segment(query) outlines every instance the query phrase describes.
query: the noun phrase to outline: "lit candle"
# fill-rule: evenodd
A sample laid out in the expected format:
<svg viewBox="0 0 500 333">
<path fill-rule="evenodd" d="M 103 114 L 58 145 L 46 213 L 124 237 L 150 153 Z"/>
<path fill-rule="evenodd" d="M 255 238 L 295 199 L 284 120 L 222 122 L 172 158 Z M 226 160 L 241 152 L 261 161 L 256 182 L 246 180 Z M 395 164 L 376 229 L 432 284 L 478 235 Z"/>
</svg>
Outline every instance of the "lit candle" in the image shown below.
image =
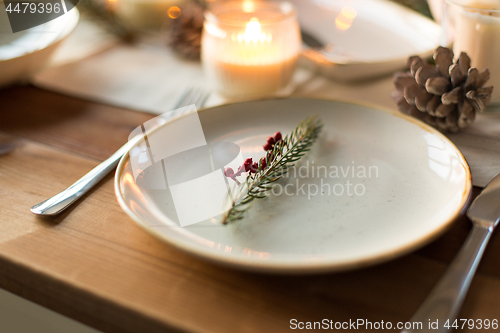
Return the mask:
<svg viewBox="0 0 500 333">
<path fill-rule="evenodd" d="M 225 3 L 213 9 L 206 17 L 202 39 L 202 60 L 207 74 L 211 78 L 216 90 L 223 95 L 232 98 L 276 95 L 290 83 L 296 64 L 297 58 L 301 45 L 300 32 L 293 6 L 285 2 L 240 2 L 238 3 Z"/>
<path fill-rule="evenodd" d="M 116 14 L 134 28 L 144 30 L 158 30 L 168 22 L 169 18 L 173 19 L 177 18 L 180 13 L 179 4 L 184 0 L 106 0 L 115 2 L 114 5 Z"/>
<path fill-rule="evenodd" d="M 487 68 L 491 76 L 486 85 L 488 86 L 493 85 L 494 87 L 491 99 L 491 104 L 500 104 L 500 5 L 499 1 L 486 0 L 464 1 L 454 0 L 449 2 L 449 9 L 450 19 L 455 21 L 454 43 L 453 50 L 457 57 L 461 52 L 465 52 L 471 57 L 471 65 L 481 71 Z"/>
</svg>

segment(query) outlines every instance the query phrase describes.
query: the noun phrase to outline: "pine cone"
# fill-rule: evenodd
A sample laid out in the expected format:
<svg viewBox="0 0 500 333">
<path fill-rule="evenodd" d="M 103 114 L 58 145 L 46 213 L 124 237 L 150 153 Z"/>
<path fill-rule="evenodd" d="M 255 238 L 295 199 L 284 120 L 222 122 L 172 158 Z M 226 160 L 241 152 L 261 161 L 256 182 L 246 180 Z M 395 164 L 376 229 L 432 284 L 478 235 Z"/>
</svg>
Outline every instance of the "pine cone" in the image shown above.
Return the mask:
<svg viewBox="0 0 500 333">
<path fill-rule="evenodd" d="M 394 77 L 394 86 L 396 90 L 392 96 L 401 112 L 420 119 L 444 132 L 448 131 L 455 132 L 470 125 L 474 120 L 477 112 L 482 112 L 490 99 L 493 87 L 483 87 L 490 76 L 488 69 L 480 72 L 475 68 L 470 68 L 470 58 L 463 51 L 454 64 L 453 61 L 454 53 L 449 48 L 439 47 L 435 52 L 433 57 L 436 65 L 431 65 L 417 56 L 410 57 L 406 65 L 410 68 L 409 72 L 396 73 Z"/>
<path fill-rule="evenodd" d="M 200 60 L 201 36 L 204 19 L 204 8 L 201 4 L 191 1 L 181 7 L 181 13 L 179 17 L 173 20 L 168 39 L 168 44 L 181 56 L 189 59 Z"/>
</svg>

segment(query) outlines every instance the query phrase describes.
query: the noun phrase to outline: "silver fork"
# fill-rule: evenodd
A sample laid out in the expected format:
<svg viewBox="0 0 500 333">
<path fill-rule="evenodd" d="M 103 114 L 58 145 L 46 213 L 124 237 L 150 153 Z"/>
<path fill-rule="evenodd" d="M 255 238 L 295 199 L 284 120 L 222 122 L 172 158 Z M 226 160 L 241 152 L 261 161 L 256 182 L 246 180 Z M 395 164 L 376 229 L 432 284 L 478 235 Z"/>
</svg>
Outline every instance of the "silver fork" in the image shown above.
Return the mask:
<svg viewBox="0 0 500 333">
<path fill-rule="evenodd" d="M 31 210 L 34 214 L 52 216 L 60 213 L 72 205 L 88 191 L 92 188 L 110 172 L 114 170 L 122 156 L 132 148 L 143 136 L 139 135 L 130 140 L 107 159 L 101 163 L 80 179 L 68 188 L 56 195 L 31 207 Z M 197 109 L 202 108 L 211 93 L 199 88 L 192 88 L 185 91 L 174 108 L 174 110 L 184 106 L 195 104 Z M 165 120 L 174 118 L 183 114 L 174 112 L 169 115 Z"/>
</svg>

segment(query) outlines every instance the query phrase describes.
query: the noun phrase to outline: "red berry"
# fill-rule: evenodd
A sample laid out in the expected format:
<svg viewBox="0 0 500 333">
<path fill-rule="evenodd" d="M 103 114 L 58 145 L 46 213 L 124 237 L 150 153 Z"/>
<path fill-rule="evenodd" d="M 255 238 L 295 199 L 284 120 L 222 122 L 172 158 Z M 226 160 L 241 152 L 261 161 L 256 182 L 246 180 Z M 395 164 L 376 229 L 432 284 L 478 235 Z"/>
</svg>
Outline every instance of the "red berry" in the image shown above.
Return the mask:
<svg viewBox="0 0 500 333">
<path fill-rule="evenodd" d="M 224 173 L 225 176 L 228 177 L 232 177 L 234 174 L 234 170 L 232 168 L 228 167 L 229 168 L 225 168 Z"/>
<path fill-rule="evenodd" d="M 265 169 L 267 165 L 266 164 L 266 160 L 265 158 L 261 158 L 260 161 L 261 166 L 261 170 Z"/>
<path fill-rule="evenodd" d="M 247 158 L 244 163 L 243 165 L 244 167 L 245 172 L 251 171 L 250 170 L 252 163 L 252 158 Z"/>
<path fill-rule="evenodd" d="M 277 142 L 281 140 L 282 138 L 282 134 L 280 132 L 276 132 L 274 135 L 274 139 L 276 143 Z"/>
<path fill-rule="evenodd" d="M 252 164 L 251 171 L 254 173 L 256 173 L 258 169 L 258 165 L 257 162 L 255 162 Z"/>
<path fill-rule="evenodd" d="M 272 143 L 271 145 L 268 141 L 267 143 L 263 145 L 263 149 L 266 151 L 268 151 L 272 149 Z"/>
<path fill-rule="evenodd" d="M 269 138 L 268 136 L 267 143 L 268 143 L 272 145 L 276 142 L 275 141 L 273 137 L 271 135 Z"/>
</svg>

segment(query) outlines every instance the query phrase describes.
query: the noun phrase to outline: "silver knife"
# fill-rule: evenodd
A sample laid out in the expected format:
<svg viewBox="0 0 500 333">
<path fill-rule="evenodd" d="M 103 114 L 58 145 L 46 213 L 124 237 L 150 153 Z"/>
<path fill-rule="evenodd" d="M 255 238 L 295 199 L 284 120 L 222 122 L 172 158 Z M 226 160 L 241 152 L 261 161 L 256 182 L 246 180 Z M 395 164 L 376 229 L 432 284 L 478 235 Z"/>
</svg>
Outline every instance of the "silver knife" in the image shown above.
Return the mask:
<svg viewBox="0 0 500 333">
<path fill-rule="evenodd" d="M 410 321 L 414 323 L 419 322 L 423 324 L 419 330 L 403 330 L 402 333 L 419 332 L 431 332 L 435 333 L 451 331 L 455 323 L 460 326 L 460 322 L 455 322 L 474 275 L 490 238 L 500 219 L 500 174 L 491 180 L 482 192 L 473 202 L 468 210 L 466 215 L 473 221 L 473 227 L 466 241 L 444 274 Z M 438 323 L 433 327 L 429 327 L 430 323 Z"/>
</svg>

